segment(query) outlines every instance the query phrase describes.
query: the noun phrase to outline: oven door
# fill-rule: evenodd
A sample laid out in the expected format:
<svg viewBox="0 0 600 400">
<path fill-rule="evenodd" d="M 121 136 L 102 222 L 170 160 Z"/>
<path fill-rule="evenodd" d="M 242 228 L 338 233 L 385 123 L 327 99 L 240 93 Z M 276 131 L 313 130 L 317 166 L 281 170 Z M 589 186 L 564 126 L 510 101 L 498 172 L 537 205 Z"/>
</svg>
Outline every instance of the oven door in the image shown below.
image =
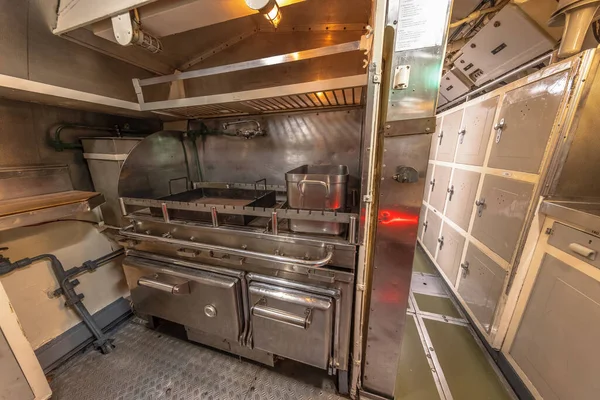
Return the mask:
<svg viewBox="0 0 600 400">
<path fill-rule="evenodd" d="M 123 266 L 135 309 L 140 313 L 158 317 L 236 342 L 240 341 L 243 323 L 241 284 L 240 279 L 211 272 L 182 267 L 135 257 L 127 256 L 123 262 Z"/>
<path fill-rule="evenodd" d="M 331 354 L 333 335 L 334 304 L 332 298 L 269 284 L 252 282 L 249 287 L 250 296 L 253 344 L 257 348 L 280 356 L 298 361 L 324 369 L 328 368 Z"/>
</svg>

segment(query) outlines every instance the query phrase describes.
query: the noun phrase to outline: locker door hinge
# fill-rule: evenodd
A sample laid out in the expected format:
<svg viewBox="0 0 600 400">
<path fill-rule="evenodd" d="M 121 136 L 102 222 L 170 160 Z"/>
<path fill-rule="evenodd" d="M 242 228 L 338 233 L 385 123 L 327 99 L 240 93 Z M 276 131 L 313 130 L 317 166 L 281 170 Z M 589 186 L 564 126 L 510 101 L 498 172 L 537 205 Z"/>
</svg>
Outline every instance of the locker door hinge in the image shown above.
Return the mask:
<svg viewBox="0 0 600 400">
<path fill-rule="evenodd" d="M 357 284 L 356 287 L 357 290 L 360 291 L 364 291 L 366 287 L 365 284 Z"/>
<path fill-rule="evenodd" d="M 364 195 L 363 198 L 363 202 L 366 203 L 372 203 L 372 195 Z"/>
</svg>

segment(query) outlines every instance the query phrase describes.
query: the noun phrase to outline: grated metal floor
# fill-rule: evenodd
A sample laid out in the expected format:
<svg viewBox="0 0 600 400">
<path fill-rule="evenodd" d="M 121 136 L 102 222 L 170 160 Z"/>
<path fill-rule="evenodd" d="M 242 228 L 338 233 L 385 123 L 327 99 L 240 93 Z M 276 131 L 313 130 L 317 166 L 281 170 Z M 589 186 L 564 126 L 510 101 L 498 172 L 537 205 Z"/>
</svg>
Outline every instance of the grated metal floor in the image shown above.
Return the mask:
<svg viewBox="0 0 600 400">
<path fill-rule="evenodd" d="M 146 328 L 130 320 L 113 332 L 116 347 L 110 355 L 103 355 L 90 348 L 83 354 L 75 357 L 57 369 L 52 375 L 51 385 L 54 400 L 157 400 L 161 399 L 176 400 L 222 400 L 300 399 L 304 400 L 313 399 L 334 400 L 346 398 L 336 394 L 334 381 L 323 372 L 297 363 L 285 362 L 278 364 L 276 370 L 158 332 Z"/>
</svg>

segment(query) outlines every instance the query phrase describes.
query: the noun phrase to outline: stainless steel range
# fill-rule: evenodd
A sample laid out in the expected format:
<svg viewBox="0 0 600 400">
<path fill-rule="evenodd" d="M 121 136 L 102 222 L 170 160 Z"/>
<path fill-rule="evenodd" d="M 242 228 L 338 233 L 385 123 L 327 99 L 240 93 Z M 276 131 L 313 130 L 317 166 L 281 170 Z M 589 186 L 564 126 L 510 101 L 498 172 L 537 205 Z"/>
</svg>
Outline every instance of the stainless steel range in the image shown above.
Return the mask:
<svg viewBox="0 0 600 400">
<path fill-rule="evenodd" d="M 287 175 L 287 196 L 285 186 L 257 182 L 253 184 L 235 183 L 193 182 L 192 155 L 188 154 L 184 133 L 163 131 L 144 139 L 132 152 L 122 168 L 119 188 L 121 211 L 131 224 L 120 231 L 127 253 L 124 268 L 135 310 L 150 321 L 160 318 L 184 325 L 189 339 L 270 365 L 279 357 L 294 360 L 321 368 L 338 375 L 341 387 L 347 386 L 355 268 L 357 256 L 356 233 L 358 215 L 348 211 L 352 202 L 346 187 L 348 168 L 344 166 L 301 166 Z"/>
</svg>

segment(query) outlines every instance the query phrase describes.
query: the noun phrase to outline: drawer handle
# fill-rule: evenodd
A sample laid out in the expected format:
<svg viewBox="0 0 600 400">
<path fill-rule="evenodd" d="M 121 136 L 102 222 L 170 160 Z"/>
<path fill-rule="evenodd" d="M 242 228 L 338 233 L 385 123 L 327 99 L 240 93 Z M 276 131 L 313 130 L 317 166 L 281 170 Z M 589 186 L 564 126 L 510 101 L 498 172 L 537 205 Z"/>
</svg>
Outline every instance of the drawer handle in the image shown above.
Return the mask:
<svg viewBox="0 0 600 400">
<path fill-rule="evenodd" d="M 570 243 L 569 245 L 569 249 L 575 253 L 590 260 L 595 260 L 597 253 L 598 252 L 594 250 L 584 246 L 577 243 Z"/>
<path fill-rule="evenodd" d="M 252 315 L 261 317 L 303 329 L 306 329 L 310 326 L 312 318 L 312 310 L 307 308 L 304 316 L 300 316 L 277 309 L 257 304 L 252 309 Z"/>
<path fill-rule="evenodd" d="M 146 277 L 142 277 L 138 279 L 138 286 L 143 286 L 155 289 L 161 291 L 166 292 L 177 295 L 190 293 L 189 282 L 186 282 L 178 284 L 172 284 L 163 282 L 159 280 L 157 275 Z"/>
</svg>

